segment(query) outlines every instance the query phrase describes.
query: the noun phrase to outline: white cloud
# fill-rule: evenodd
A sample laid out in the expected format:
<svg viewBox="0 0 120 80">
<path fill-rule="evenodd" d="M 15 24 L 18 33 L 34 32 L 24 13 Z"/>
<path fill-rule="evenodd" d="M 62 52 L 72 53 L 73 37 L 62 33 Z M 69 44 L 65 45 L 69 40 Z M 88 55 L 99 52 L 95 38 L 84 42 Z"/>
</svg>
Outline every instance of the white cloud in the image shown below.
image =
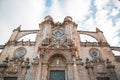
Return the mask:
<svg viewBox="0 0 120 80">
<path fill-rule="evenodd" d="M 43 13 L 45 9 L 44 1 L 42 0 L 17 0 L 18 1 L 14 0 L 9 0 L 5 1 L 3 0 L 1 1 L 0 10 L 1 14 L 0 15 L 0 24 L 1 28 L 0 35 L 1 36 L 0 40 L 0 44 L 3 44 L 7 42 L 12 34 L 12 31 L 16 28 L 21 24 L 22 25 L 22 29 L 34 29 L 39 28 L 38 25 L 43 19 L 44 17 Z M 4 34 L 5 36 L 2 35 Z"/>
<path fill-rule="evenodd" d="M 78 21 L 82 20 L 84 16 L 88 13 L 89 6 L 90 4 L 90 0 L 74 0 L 76 1 L 72 0 L 67 0 L 66 4 L 64 5 L 66 5 L 64 9 L 64 10 L 68 16 L 69 15 L 73 17 L 73 20 L 74 18 L 77 22 Z"/>
<path fill-rule="evenodd" d="M 95 0 L 96 6 L 97 4 L 97 9 L 100 10 L 104 8 L 105 8 L 106 2 L 107 4 L 109 0 L 102 0 L 104 1 L 99 0 Z"/>
<path fill-rule="evenodd" d="M 0 32 L 0 37 L 1 35 L 0 40 L 0 45 L 6 43 L 8 41 L 10 36 L 12 36 L 10 34 L 12 33 L 12 29 L 10 29 L 10 28 L 6 22 L 0 21 L 0 27 L 1 25 Z"/>
<path fill-rule="evenodd" d="M 111 16 L 115 16 L 120 12 L 118 10 L 114 9 L 113 8 L 111 15 Z"/>
<path fill-rule="evenodd" d="M 67 16 L 71 16 L 73 19 L 78 25 L 80 30 L 87 30 L 94 31 L 96 27 L 100 28 L 100 30 L 102 30 L 104 35 L 108 42 L 112 45 L 118 45 L 118 43 L 120 38 L 117 36 L 115 35 L 119 32 L 115 32 L 119 29 L 120 21 L 120 19 L 117 19 L 116 24 L 113 28 L 113 23 L 112 19 L 107 19 L 111 16 L 116 16 L 119 12 L 120 14 L 120 2 L 117 0 L 102 0 L 104 1 L 99 0 L 95 0 L 95 2 L 94 4 L 97 10 L 97 12 L 92 14 L 91 15 L 90 8 L 91 0 L 51 0 L 52 4 L 49 8 L 45 6 L 45 0 L 11 0 L 13 1 L 9 0 L 6 1 L 2 0 L 2 1 L 0 4 L 0 13 L 1 11 L 0 18 L 0 26 L 2 26 L 2 32 L 0 32 L 0 35 L 4 34 L 7 36 L 1 37 L 4 39 L 0 39 L 1 44 L 3 42 L 4 44 L 6 39 L 7 41 L 10 36 L 10 32 L 14 29 L 21 24 L 22 25 L 22 29 L 34 29 L 39 28 L 38 24 L 43 21 L 45 16 L 50 15 L 53 17 L 54 21 L 63 21 L 64 17 Z M 92 16 L 95 14 L 96 16 L 94 19 L 91 17 L 84 22 L 83 20 L 85 19 L 87 14 L 90 14 L 90 15 L 88 16 Z M 108 5 L 109 3 L 109 7 Z M 115 6 L 112 6 L 113 5 Z"/>
</svg>

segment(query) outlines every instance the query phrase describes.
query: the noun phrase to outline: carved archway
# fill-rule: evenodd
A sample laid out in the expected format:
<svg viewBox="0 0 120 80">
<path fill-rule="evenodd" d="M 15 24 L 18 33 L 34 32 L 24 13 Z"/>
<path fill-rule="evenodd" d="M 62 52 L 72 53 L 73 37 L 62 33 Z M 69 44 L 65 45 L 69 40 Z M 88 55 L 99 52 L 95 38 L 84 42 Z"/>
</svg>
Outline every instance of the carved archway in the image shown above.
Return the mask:
<svg viewBox="0 0 120 80">
<path fill-rule="evenodd" d="M 59 54 L 54 54 L 56 55 L 52 55 L 49 59 L 48 68 L 49 72 L 48 70 L 48 76 L 49 80 L 57 80 L 55 79 L 60 80 L 67 80 L 64 78 L 68 77 L 66 75 L 67 71 L 66 73 L 67 69 L 66 70 L 67 66 L 66 68 L 67 63 L 66 65 L 66 59 L 63 55 Z"/>
<path fill-rule="evenodd" d="M 53 70 L 62 70 L 60 69 L 64 70 L 65 69 L 67 60 L 66 59 L 63 55 L 59 54 L 54 54 L 56 55 L 52 55 L 49 59 L 48 62 L 49 60 L 48 64 L 49 68 Z"/>
<path fill-rule="evenodd" d="M 50 63 L 49 62 L 50 58 L 56 55 L 58 55 L 64 57 L 66 61 L 67 62 L 71 61 L 71 56 L 69 56 L 66 54 L 62 52 L 52 52 L 44 56 L 43 61 Z"/>
</svg>

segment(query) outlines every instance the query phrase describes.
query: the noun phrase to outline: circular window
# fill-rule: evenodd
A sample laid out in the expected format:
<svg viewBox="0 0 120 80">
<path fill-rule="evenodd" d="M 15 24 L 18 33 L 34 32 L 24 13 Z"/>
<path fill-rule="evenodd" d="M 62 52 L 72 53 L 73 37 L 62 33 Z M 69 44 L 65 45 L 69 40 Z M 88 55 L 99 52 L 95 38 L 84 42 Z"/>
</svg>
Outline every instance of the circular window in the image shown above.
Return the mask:
<svg viewBox="0 0 120 80">
<path fill-rule="evenodd" d="M 60 29 L 56 30 L 54 30 L 53 32 L 53 36 L 54 35 L 58 37 L 62 36 L 64 33 L 64 31 Z"/>
<path fill-rule="evenodd" d="M 99 54 L 95 51 L 93 51 L 91 55 L 94 57 L 97 57 Z"/>
<path fill-rule="evenodd" d="M 22 58 L 26 53 L 26 49 L 24 48 L 18 48 L 15 52 L 14 57 L 18 58 Z"/>
<path fill-rule="evenodd" d="M 100 53 L 99 55 L 99 50 L 94 48 L 93 47 L 90 51 L 90 55 L 93 57 L 99 57 Z"/>
</svg>

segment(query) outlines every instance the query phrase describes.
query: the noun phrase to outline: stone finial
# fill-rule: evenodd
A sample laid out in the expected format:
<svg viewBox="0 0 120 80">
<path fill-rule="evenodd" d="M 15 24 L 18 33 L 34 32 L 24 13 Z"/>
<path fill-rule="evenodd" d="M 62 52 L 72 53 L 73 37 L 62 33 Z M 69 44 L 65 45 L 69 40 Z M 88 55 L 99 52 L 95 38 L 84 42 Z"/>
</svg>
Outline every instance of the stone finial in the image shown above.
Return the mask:
<svg viewBox="0 0 120 80">
<path fill-rule="evenodd" d="M 53 23 L 53 20 L 51 16 L 49 15 L 45 17 L 44 20 L 47 21 L 52 21 Z"/>
<path fill-rule="evenodd" d="M 68 16 L 67 15 L 64 19 L 64 21 L 72 21 L 72 17 Z"/>
<path fill-rule="evenodd" d="M 13 32 L 16 31 L 20 31 L 21 29 L 21 25 L 20 25 L 15 29 L 14 28 Z"/>
<path fill-rule="evenodd" d="M 100 29 L 96 28 L 96 32 L 102 32 Z"/>
</svg>

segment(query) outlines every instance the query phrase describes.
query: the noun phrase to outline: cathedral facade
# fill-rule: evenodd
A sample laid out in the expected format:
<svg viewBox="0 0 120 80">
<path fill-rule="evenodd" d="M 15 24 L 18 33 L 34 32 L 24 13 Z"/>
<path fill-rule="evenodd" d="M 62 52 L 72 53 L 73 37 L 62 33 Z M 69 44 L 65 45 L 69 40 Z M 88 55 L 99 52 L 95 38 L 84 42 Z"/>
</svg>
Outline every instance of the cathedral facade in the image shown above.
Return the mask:
<svg viewBox="0 0 120 80">
<path fill-rule="evenodd" d="M 19 28 L 13 30 L 13 33 L 8 41 L 5 45 L 0 45 L 0 49 L 2 49 L 2 51 L 0 55 L 0 80 L 120 80 L 120 57 L 113 54 L 112 50 L 115 50 L 120 51 L 120 47 L 116 47 L 110 46 L 104 36 L 102 31 L 100 31 L 97 27 L 95 32 L 87 31 L 77 30 L 77 23 L 73 22 L 71 17 L 69 16 L 65 17 L 63 22 L 54 22 L 51 16 L 47 16 L 43 19 L 45 20 L 39 24 L 39 30 L 21 30 L 21 27 L 17 27 Z M 97 40 L 97 42 L 82 42 L 80 38 L 80 34 L 82 34 L 90 36 Z M 29 40 L 30 41 L 19 41 L 19 39 L 29 34 L 36 34 L 36 40 L 33 42 Z"/>
</svg>

